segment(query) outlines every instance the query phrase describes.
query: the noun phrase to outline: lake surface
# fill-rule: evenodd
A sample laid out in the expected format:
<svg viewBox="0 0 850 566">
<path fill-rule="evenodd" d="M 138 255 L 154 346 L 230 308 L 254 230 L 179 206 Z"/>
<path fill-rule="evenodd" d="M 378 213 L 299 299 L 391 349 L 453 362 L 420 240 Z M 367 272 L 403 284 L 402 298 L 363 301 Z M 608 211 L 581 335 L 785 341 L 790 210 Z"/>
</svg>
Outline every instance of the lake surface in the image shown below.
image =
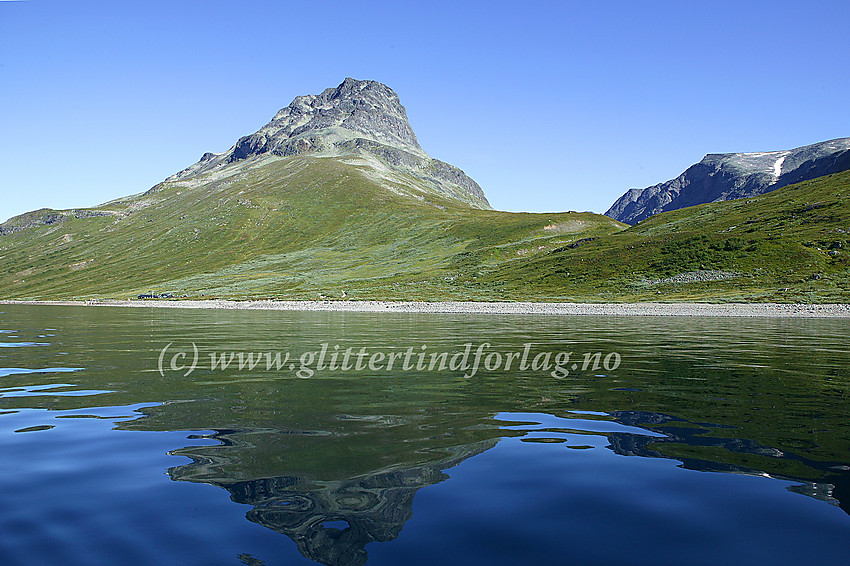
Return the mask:
<svg viewBox="0 0 850 566">
<path fill-rule="evenodd" d="M 98 565 L 163 564 L 389 564 L 846 564 L 850 550 L 850 324 L 845 320 L 554 317 L 44 307 L 0 306 L 0 564 Z"/>
</svg>

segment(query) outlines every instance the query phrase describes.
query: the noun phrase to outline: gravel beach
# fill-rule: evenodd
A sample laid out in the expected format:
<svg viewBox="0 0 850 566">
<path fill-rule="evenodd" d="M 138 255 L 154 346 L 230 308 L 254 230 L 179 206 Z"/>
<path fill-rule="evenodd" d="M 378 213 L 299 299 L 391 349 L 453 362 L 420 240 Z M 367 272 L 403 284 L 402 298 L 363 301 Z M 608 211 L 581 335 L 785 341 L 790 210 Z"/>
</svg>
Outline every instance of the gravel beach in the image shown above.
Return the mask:
<svg viewBox="0 0 850 566">
<path fill-rule="evenodd" d="M 568 303 L 504 302 L 405 302 L 383 301 L 299 301 L 157 300 L 50 301 L 23 301 L 5 300 L 1 304 L 84 306 L 144 308 L 277 310 L 304 311 L 377 312 L 482 314 L 509 315 L 517 314 L 530 315 L 659 316 L 748 317 L 825 318 L 850 318 L 850 304 L 807 304 L 739 303 L 714 304 L 702 303 Z"/>
</svg>

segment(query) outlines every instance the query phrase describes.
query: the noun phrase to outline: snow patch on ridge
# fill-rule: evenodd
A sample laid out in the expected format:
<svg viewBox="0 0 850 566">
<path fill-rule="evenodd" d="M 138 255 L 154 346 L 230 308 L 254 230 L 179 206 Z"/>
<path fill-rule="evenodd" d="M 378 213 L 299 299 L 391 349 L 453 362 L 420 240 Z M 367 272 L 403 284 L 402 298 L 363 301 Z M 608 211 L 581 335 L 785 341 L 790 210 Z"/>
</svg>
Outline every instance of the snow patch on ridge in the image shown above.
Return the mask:
<svg viewBox="0 0 850 566">
<path fill-rule="evenodd" d="M 781 175 L 782 170 L 782 166 L 787 157 L 791 152 L 783 152 L 779 158 L 775 161 L 773 168 L 773 175 L 777 181 Z"/>
</svg>

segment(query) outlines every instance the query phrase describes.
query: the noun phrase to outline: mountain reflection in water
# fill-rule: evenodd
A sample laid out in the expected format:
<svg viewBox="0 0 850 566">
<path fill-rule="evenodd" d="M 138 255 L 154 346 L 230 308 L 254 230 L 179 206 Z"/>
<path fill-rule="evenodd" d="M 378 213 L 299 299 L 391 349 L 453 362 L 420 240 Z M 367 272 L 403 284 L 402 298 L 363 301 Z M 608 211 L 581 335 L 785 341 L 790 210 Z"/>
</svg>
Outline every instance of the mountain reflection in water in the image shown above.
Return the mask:
<svg viewBox="0 0 850 566">
<path fill-rule="evenodd" d="M 419 489 L 441 482 L 449 478 L 445 471 L 494 447 L 499 438 L 492 438 L 458 446 L 436 446 L 419 452 L 435 454 L 435 458 L 416 465 L 393 465 L 356 476 L 330 480 L 314 479 L 324 474 L 317 468 L 314 474 L 287 474 L 251 479 L 240 479 L 246 471 L 238 466 L 240 461 L 251 459 L 251 453 L 268 453 L 280 448 L 280 442 L 264 446 L 261 439 L 275 439 L 276 431 L 245 431 L 223 430 L 201 437 L 218 441 L 218 445 L 178 449 L 171 454 L 189 457 L 193 462 L 169 469 L 171 479 L 213 485 L 227 490 L 233 502 L 254 506 L 246 515 L 248 520 L 288 536 L 306 558 L 331 566 L 359 566 L 367 563 L 366 545 L 372 542 L 386 542 L 395 539 L 411 516 L 414 497 Z M 641 411 L 616 411 L 609 414 L 569 414 L 565 417 L 538 413 L 499 413 L 494 420 L 503 436 L 518 436 L 525 441 L 564 442 L 582 435 L 603 435 L 609 443 L 606 448 L 622 456 L 675 459 L 685 468 L 697 471 L 761 476 L 793 482 L 788 490 L 839 506 L 848 513 L 850 476 L 846 465 L 811 460 L 745 439 L 705 436 L 706 431 L 720 431 L 733 427 L 708 423 L 692 423 L 673 416 Z M 714 448 L 731 457 L 728 461 L 713 461 L 705 458 L 676 456 L 676 447 Z M 820 475 L 819 482 L 782 473 L 790 465 L 800 465 Z M 772 464 L 760 469 L 734 462 L 734 455 L 759 457 Z"/>
<path fill-rule="evenodd" d="M 485 440 L 473 444 L 445 449 L 449 454 L 441 458 L 414 466 L 393 467 L 354 477 L 323 481 L 295 475 L 284 475 L 239 481 L 226 476 L 224 471 L 232 465 L 232 460 L 216 453 L 218 447 L 208 448 L 201 453 L 191 448 L 176 450 L 172 454 L 191 457 L 193 463 L 169 469 L 169 476 L 175 480 L 205 483 L 226 489 L 234 502 L 255 506 L 246 514 L 249 520 L 286 535 L 294 541 L 303 555 L 322 564 L 345 566 L 358 566 L 367 563 L 366 545 L 371 542 L 385 542 L 395 539 L 411 515 L 414 496 L 420 488 L 436 484 L 448 478 L 443 471 L 494 446 L 497 440 Z M 221 431 L 207 437 L 221 441 L 223 447 L 239 450 L 241 444 L 239 431 Z"/>
</svg>

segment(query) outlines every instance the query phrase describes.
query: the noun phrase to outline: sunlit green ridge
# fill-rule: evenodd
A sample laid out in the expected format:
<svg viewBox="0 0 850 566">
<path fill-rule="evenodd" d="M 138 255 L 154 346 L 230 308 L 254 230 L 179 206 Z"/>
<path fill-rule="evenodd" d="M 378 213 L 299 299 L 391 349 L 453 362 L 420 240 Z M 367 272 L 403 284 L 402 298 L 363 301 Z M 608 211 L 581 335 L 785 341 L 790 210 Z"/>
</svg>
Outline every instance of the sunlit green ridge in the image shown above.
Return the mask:
<svg viewBox="0 0 850 566">
<path fill-rule="evenodd" d="M 34 212 L 4 223 L 0 244 L 2 297 L 31 299 L 126 298 L 150 291 L 200 298 L 336 298 L 513 300 L 715 300 L 841 302 L 849 301 L 848 253 L 850 173 L 841 173 L 790 186 L 756 198 L 707 204 L 661 214 L 629 229 L 605 217 L 589 213 L 511 213 L 477 209 L 455 200 L 370 179 L 370 169 L 333 158 L 295 156 L 259 163 L 234 176 L 194 183 L 164 182 L 144 194 L 85 210 Z"/>
<path fill-rule="evenodd" d="M 315 298 L 319 296 L 361 298 L 509 298 L 495 287 L 475 283 L 482 271 L 504 262 L 519 261 L 580 239 L 620 230 L 622 225 L 606 217 L 589 213 L 528 214 L 487 211 L 424 190 L 416 191 L 416 180 L 408 177 L 406 185 L 370 179 L 373 170 L 335 158 L 296 156 L 268 159 L 232 176 L 217 178 L 213 174 L 192 182 L 165 182 L 142 194 L 90 209 L 70 211 L 41 211 L 13 219 L 2 226 L 7 233 L 0 237 L 0 254 L 4 268 L 0 276 L 2 298 L 58 299 L 112 297 L 125 298 L 150 291 L 198 297 L 257 298 Z"/>
</svg>

